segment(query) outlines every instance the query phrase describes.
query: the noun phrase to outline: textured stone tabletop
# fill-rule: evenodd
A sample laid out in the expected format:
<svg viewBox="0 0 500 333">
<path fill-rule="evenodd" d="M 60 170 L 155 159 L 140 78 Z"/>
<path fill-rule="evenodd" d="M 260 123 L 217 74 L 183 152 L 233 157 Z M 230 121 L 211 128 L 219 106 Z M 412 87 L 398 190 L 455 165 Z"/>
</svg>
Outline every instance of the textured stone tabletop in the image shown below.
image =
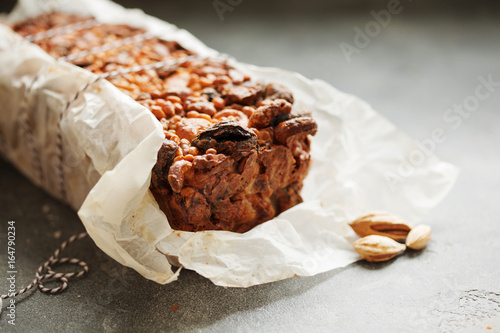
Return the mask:
<svg viewBox="0 0 500 333">
<path fill-rule="evenodd" d="M 359 96 L 410 135 L 421 141 L 428 139 L 437 127 L 445 131 L 445 139 L 436 146 L 436 153 L 443 159 L 461 167 L 461 174 L 456 185 L 446 199 L 423 221 L 433 227 L 433 238 L 426 250 L 409 254 L 381 264 L 358 263 L 310 278 L 296 278 L 246 289 L 219 288 L 196 273 L 184 270 L 177 282 L 164 286 L 148 281 L 132 270 L 121 266 L 105 255 L 88 239 L 75 243 L 65 253 L 89 262 L 91 272 L 83 278 L 70 281 L 70 287 L 62 294 L 51 296 L 36 291 L 17 298 L 16 327 L 8 325 L 5 310 L 0 317 L 0 332 L 156 332 L 179 331 L 206 332 L 306 332 L 314 331 L 365 332 L 500 332 L 500 7 L 491 1 L 460 2 L 401 1 L 399 12 L 392 14 L 388 23 L 372 31 L 368 42 L 356 44 L 356 34 L 377 21 L 370 11 L 386 10 L 392 1 L 340 1 L 278 2 L 221 0 L 192 2 L 136 1 L 120 1 L 128 7 L 142 7 L 145 11 L 189 30 L 207 44 L 242 61 L 264 66 L 275 66 L 299 72 L 310 78 L 321 78 L 341 90 Z M 74 212 L 34 186 L 9 164 L 0 158 L 0 292 L 6 291 L 6 234 L 8 220 L 16 220 L 17 282 L 19 286 L 31 280 L 38 265 L 46 260 L 65 238 L 85 230 Z M 474 99 L 479 85 L 491 93 Z M 7 11 L 11 2 L 2 0 L 0 10 Z M 356 51 L 349 53 L 340 45 L 356 47 Z M 485 87 L 483 80 L 494 81 Z"/>
</svg>

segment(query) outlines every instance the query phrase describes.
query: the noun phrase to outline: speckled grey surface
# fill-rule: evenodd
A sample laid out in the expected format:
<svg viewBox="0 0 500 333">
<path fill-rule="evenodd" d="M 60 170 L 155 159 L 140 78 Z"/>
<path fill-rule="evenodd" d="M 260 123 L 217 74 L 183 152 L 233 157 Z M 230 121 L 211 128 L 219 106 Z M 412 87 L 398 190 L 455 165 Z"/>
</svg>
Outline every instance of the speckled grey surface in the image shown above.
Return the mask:
<svg viewBox="0 0 500 333">
<path fill-rule="evenodd" d="M 165 286 L 158 285 L 115 263 L 87 239 L 71 246 L 67 253 L 90 263 L 90 274 L 73 282 L 64 294 L 50 296 L 35 292 L 17 298 L 16 327 L 9 326 L 4 312 L 0 317 L 0 331 L 35 332 L 152 332 L 181 331 L 204 332 L 301 332 L 305 331 L 376 332 L 412 332 L 421 331 L 444 332 L 500 332 L 500 86 L 454 129 L 442 118 L 445 111 L 474 94 L 480 75 L 500 83 L 500 11 L 491 2 L 459 3 L 433 5 L 428 2 L 402 1 L 403 11 L 393 16 L 391 22 L 347 63 L 339 47 L 342 42 L 353 44 L 355 26 L 363 28 L 373 18 L 369 11 L 387 8 L 386 1 L 325 4 L 318 0 L 292 6 L 287 2 L 273 3 L 243 1 L 225 14 L 221 22 L 210 0 L 196 5 L 130 0 L 122 2 L 133 7 L 141 6 L 150 13 L 188 29 L 210 46 L 246 62 L 295 70 L 309 77 L 323 79 L 344 91 L 358 95 L 409 134 L 420 140 L 427 139 L 435 128 L 443 128 L 447 140 L 437 146 L 437 155 L 461 167 L 462 172 L 457 184 L 445 201 L 426 218 L 425 222 L 433 226 L 433 238 L 425 252 L 412 252 L 383 264 L 356 263 L 345 268 L 308 278 L 297 278 L 245 289 L 229 289 L 218 287 L 193 272 L 183 271 L 178 282 Z M 39 264 L 48 258 L 62 240 L 83 229 L 76 214 L 35 187 L 4 161 L 0 159 L 0 291 L 6 290 L 6 232 L 8 220 L 16 220 L 18 285 L 29 282 Z M 8 8 L 9 2 L 1 2 L 0 9 Z"/>
</svg>

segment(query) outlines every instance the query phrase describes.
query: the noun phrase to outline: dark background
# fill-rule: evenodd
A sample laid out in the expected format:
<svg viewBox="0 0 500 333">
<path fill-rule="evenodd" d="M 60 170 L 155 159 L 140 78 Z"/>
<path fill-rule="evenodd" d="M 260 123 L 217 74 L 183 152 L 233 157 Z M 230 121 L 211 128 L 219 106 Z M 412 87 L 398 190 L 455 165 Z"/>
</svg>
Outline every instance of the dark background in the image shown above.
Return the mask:
<svg viewBox="0 0 500 333">
<path fill-rule="evenodd" d="M 221 289 L 193 272 L 183 271 L 178 282 L 165 286 L 160 286 L 117 264 L 86 239 L 69 247 L 67 254 L 88 261 L 91 272 L 84 278 L 70 282 L 70 288 L 61 295 L 49 296 L 36 291 L 18 298 L 16 330 L 20 332 L 158 331 L 231 332 L 373 331 L 398 332 L 428 331 L 432 332 L 483 331 L 489 326 L 500 331 L 500 319 L 498 315 L 500 263 L 499 255 L 500 175 L 500 91 L 496 91 L 455 130 L 443 123 L 443 113 L 472 94 L 479 82 L 477 76 L 500 78 L 500 3 L 496 1 L 400 1 L 404 11 L 392 17 L 391 23 L 348 63 L 340 48 L 341 42 L 353 44 L 356 27 L 364 28 L 373 18 L 370 12 L 386 9 L 388 1 L 242 1 L 220 19 L 212 1 L 130 1 L 118 1 L 128 7 L 141 7 L 148 13 L 187 29 L 209 46 L 245 62 L 294 70 L 308 77 L 322 79 L 343 91 L 359 96 L 413 137 L 424 141 L 437 126 L 445 129 L 448 140 L 437 147 L 437 155 L 459 166 L 462 173 L 453 191 L 423 222 L 433 226 L 433 239 L 426 250 L 377 265 L 359 262 L 342 269 L 309 278 L 298 278 L 246 289 Z M 65 238 L 84 230 L 76 214 L 35 187 L 6 162 L 0 158 L 0 238 L 3 245 L 8 220 L 15 220 L 17 228 L 18 285 L 29 282 L 39 264 L 46 260 Z M 2 252 L 0 246 L 0 291 L 7 287 L 4 277 L 5 257 Z M 0 329 L 13 330 L 3 313 L 0 317 Z M 0 11 L 8 11 L 15 1 L 0 0 Z"/>
</svg>

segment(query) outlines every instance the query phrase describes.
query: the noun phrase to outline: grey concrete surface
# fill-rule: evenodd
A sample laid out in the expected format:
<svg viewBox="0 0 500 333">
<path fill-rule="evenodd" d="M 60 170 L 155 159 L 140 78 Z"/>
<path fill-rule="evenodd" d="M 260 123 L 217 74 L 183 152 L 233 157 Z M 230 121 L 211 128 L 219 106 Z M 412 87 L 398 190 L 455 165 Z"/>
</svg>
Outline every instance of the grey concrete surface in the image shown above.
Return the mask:
<svg viewBox="0 0 500 333">
<path fill-rule="evenodd" d="M 400 1 L 403 9 L 348 63 L 339 46 L 342 42 L 354 44 L 356 26 L 362 28 L 373 19 L 369 11 L 387 8 L 387 2 L 308 2 L 243 2 L 224 14 L 224 21 L 220 20 L 211 2 L 197 2 L 121 1 L 130 7 L 138 7 L 189 30 L 210 46 L 246 62 L 295 70 L 309 77 L 323 79 L 341 90 L 358 95 L 412 136 L 420 140 L 427 139 L 435 128 L 443 128 L 447 140 L 437 146 L 437 155 L 463 169 L 458 182 L 448 197 L 424 221 L 433 226 L 433 238 L 426 251 L 414 252 L 382 264 L 356 263 L 345 268 L 308 278 L 297 278 L 245 289 L 220 288 L 193 272 L 182 271 L 179 281 L 166 286 L 158 285 L 119 265 L 104 254 L 88 238 L 68 248 L 67 254 L 88 261 L 90 273 L 82 279 L 70 281 L 69 289 L 60 295 L 49 296 L 36 291 L 17 298 L 16 327 L 9 326 L 4 312 L 0 317 L 0 331 L 19 332 L 338 332 L 500 332 L 500 85 L 458 124 L 445 121 L 442 116 L 456 104 L 464 103 L 476 90 L 479 75 L 500 82 L 500 10 L 493 1 L 441 3 Z M 28 284 L 39 264 L 46 260 L 63 239 L 83 230 L 76 213 L 31 184 L 5 161 L 0 159 L 0 292 L 6 290 L 6 241 L 7 221 L 16 220 L 17 284 Z M 9 7 L 8 1 L 0 3 L 0 10 Z"/>
</svg>

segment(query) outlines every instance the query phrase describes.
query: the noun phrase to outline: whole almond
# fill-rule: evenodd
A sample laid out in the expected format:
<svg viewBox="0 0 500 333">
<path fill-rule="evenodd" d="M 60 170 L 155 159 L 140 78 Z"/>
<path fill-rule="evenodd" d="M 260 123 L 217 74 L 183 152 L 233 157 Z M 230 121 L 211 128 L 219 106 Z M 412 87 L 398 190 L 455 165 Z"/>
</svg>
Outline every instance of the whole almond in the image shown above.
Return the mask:
<svg viewBox="0 0 500 333">
<path fill-rule="evenodd" d="M 394 258 L 398 254 L 406 249 L 405 245 L 397 242 L 390 238 L 384 236 L 374 235 L 370 235 L 357 240 L 353 244 L 354 248 L 362 258 L 368 261 L 373 262 L 379 262 L 388 260 Z"/>
<path fill-rule="evenodd" d="M 417 226 L 410 231 L 406 240 L 406 246 L 411 249 L 418 250 L 425 248 L 427 244 L 431 237 L 431 227 L 427 225 L 422 225 Z"/>
<path fill-rule="evenodd" d="M 405 240 L 411 228 L 403 218 L 386 212 L 373 212 L 361 217 L 350 223 L 351 228 L 361 237 L 364 237 L 370 235 L 376 235 L 385 236 L 395 240 Z"/>
</svg>

